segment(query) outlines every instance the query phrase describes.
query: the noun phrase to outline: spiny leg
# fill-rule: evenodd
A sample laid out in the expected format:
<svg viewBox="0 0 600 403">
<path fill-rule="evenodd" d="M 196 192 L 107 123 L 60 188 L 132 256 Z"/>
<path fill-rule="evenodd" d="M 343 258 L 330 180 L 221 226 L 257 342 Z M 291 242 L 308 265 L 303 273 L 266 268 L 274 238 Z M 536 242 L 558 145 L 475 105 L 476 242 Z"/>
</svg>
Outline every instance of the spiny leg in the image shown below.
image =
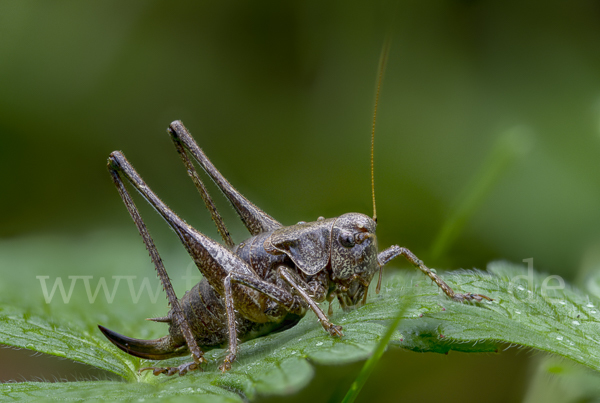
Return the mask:
<svg viewBox="0 0 600 403">
<path fill-rule="evenodd" d="M 436 274 L 432 271 L 408 249 L 394 245 L 378 254 L 378 263 L 382 266 L 394 258 L 401 255 L 407 259 L 412 264 L 419 269 L 434 281 L 448 297 L 460 302 L 473 300 L 479 302 L 485 299 L 490 301 L 494 300 L 482 294 L 465 293 L 467 294 L 456 293 Z"/>
<path fill-rule="evenodd" d="M 173 289 L 171 282 L 165 269 L 161 258 L 142 218 L 130 195 L 120 177 L 119 172 L 122 172 L 121 168 L 122 154 L 112 153 L 109 159 L 108 167 L 116 187 L 142 238 L 157 272 L 159 278 L 167 295 L 168 300 L 172 310 L 172 316 L 175 323 L 179 326 L 194 360 L 193 364 L 187 370 L 198 368 L 198 364 L 204 361 L 203 353 L 199 348 L 189 326 L 184 316 L 178 299 Z"/>
<path fill-rule="evenodd" d="M 318 305 L 298 283 L 288 268 L 284 266 L 278 266 L 278 274 L 299 293 L 316 315 L 319 321 L 325 330 L 333 336 L 341 337 L 343 336 L 342 327 L 334 324 L 329 321 L 327 317 Z"/>
<path fill-rule="evenodd" d="M 254 273 L 247 263 L 222 245 L 196 230 L 178 216 L 149 188 L 122 153 L 114 151 L 109 159 L 136 189 L 155 209 L 165 220 L 178 236 L 197 266 L 212 288 L 220 295 L 224 295 L 223 281 L 230 273 L 235 272 L 250 274 Z"/>
<path fill-rule="evenodd" d="M 255 275 L 251 268 L 244 261 L 222 245 L 207 237 L 190 226 L 165 205 L 151 190 L 121 152 L 113 152 L 109 159 L 109 164 L 120 182 L 118 171 L 130 182 L 167 222 L 176 233 L 210 285 L 219 295 L 225 296 L 224 279 L 234 272 L 243 275 Z M 157 374 L 163 373 L 172 374 L 179 372 L 181 374 L 197 367 L 190 363 L 178 367 L 168 368 L 145 368 Z M 191 350 L 193 349 L 185 337 Z"/>
<path fill-rule="evenodd" d="M 181 121 L 173 121 L 168 130 L 175 142 L 180 144 L 191 153 L 194 158 L 217 185 L 229 200 L 251 234 L 255 235 L 282 227 L 282 225 L 270 216 L 247 199 L 232 186 L 215 167 L 196 143 Z"/>
<path fill-rule="evenodd" d="M 204 184 L 197 172 L 194 166 L 188 157 L 185 147 L 177 136 L 171 135 L 174 144 L 185 166 L 187 171 L 210 213 L 219 233 L 227 246 L 232 249 L 235 245 L 227 228 Z M 169 133 L 171 134 L 171 129 L 168 129 Z"/>
<path fill-rule="evenodd" d="M 231 274 L 224 280 L 225 298 L 225 304 L 228 322 L 229 342 L 229 352 L 224 361 L 219 367 L 222 373 L 231 369 L 231 364 L 235 359 L 237 355 L 237 344 L 238 346 L 237 331 L 234 303 L 231 282 L 232 276 Z"/>
<path fill-rule="evenodd" d="M 236 272 L 231 272 L 224 281 L 225 297 L 225 303 L 228 321 L 229 341 L 229 353 L 222 364 L 219 368 L 223 373 L 231 368 L 231 364 L 236 358 L 238 345 L 236 320 L 235 315 L 236 313 L 234 301 L 234 296 L 233 287 L 234 283 L 241 284 L 259 292 L 267 296 L 284 307 L 289 312 L 298 315 L 303 315 L 305 311 L 305 306 L 293 295 L 288 290 L 277 285 L 263 280 L 254 274 L 247 274 Z M 302 282 L 302 286 L 298 286 L 296 282 L 294 287 L 298 289 L 302 296 L 317 315 L 322 323 L 328 323 L 327 319 L 308 293 L 304 290 L 312 288 L 306 283 Z M 323 324 L 324 328 L 331 333 L 332 329 L 338 330 L 335 335 L 341 336 L 341 327 Z M 288 269 L 281 265 L 278 270 L 281 276 L 281 270 L 286 270 L 288 276 L 289 274 Z M 313 286 L 313 291 L 318 294 L 320 290 Z M 322 297 L 325 298 L 325 291 L 322 291 Z M 320 294 L 314 297 L 319 298 Z"/>
</svg>

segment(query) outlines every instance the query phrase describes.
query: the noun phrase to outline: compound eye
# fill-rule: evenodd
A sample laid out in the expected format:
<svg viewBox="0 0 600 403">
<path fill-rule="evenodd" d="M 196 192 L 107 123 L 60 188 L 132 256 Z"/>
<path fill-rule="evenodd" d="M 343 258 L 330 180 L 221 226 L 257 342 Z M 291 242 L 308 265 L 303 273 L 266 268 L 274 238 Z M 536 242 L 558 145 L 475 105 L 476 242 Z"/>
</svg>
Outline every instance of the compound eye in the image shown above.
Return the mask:
<svg viewBox="0 0 600 403">
<path fill-rule="evenodd" d="M 354 234 L 349 232 L 342 232 L 339 237 L 339 240 L 342 246 L 349 248 L 353 247 L 355 245 L 355 241 Z"/>
</svg>

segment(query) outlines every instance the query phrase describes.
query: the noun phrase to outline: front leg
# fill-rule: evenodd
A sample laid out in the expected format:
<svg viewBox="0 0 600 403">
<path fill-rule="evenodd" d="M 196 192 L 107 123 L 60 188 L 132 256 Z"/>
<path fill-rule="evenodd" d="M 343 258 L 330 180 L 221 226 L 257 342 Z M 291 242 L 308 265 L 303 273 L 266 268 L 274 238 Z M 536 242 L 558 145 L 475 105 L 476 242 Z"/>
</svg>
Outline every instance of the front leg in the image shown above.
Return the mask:
<svg viewBox="0 0 600 403">
<path fill-rule="evenodd" d="M 295 277 L 289 269 L 285 266 L 281 266 L 277 269 L 280 276 L 293 288 L 299 293 L 316 315 L 323 328 L 333 336 L 342 337 L 343 335 L 341 326 L 335 325 L 329 321 L 325 314 L 318 305 L 298 283 L 294 278 Z"/>
<path fill-rule="evenodd" d="M 492 301 L 493 299 L 481 294 L 466 293 L 468 294 L 455 293 L 450 286 L 449 286 L 436 274 L 432 271 L 408 249 L 394 245 L 380 253 L 379 252 L 378 259 L 379 265 L 382 266 L 394 258 L 401 255 L 405 257 L 407 260 L 433 280 L 446 295 L 456 301 L 460 302 L 473 300 L 479 302 L 480 302 L 484 299 Z"/>
</svg>

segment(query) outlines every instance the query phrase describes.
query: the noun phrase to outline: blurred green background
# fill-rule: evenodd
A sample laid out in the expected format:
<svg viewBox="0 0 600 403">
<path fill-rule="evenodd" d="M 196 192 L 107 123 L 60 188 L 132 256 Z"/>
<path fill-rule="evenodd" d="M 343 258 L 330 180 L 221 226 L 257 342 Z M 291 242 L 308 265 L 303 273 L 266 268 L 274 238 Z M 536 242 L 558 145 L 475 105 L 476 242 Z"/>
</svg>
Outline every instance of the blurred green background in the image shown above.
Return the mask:
<svg viewBox="0 0 600 403">
<path fill-rule="evenodd" d="M 437 269 L 484 268 L 489 260 L 534 258 L 535 268 L 577 282 L 600 261 L 600 5 L 597 1 L 510 1 L 294 2 L 29 1 L 0 1 L 0 243 L 26 242 L 30 239 L 88 239 L 138 236 L 104 166 L 111 150 L 122 150 L 153 189 L 188 222 L 214 238 L 218 236 L 165 131 L 171 120 L 181 119 L 221 172 L 250 199 L 285 225 L 355 211 L 371 214 L 369 155 L 371 122 L 379 55 L 386 32 L 391 31 L 392 45 L 381 95 L 375 149 L 375 173 L 380 245 L 402 244 Z M 489 401 L 520 400 L 526 393 L 529 376 L 535 369 L 529 354 L 510 350 L 499 355 L 471 356 L 452 353 L 445 357 L 390 351 L 362 397 L 406 396 L 433 401 L 445 387 L 449 396 L 470 396 Z M 315 382 L 301 398 L 320 389 L 346 388 L 359 367 L 319 368 Z M 38 274 L 24 262 L 0 268 L 0 289 L 12 287 L 4 273 L 19 271 L 27 301 L 40 301 Z M 186 256 L 175 237 L 150 208 L 141 208 L 161 250 Z M 458 221 L 464 224 L 440 254 L 431 251 L 442 228 L 467 198 L 480 192 Z M 247 235 L 221 196 L 216 198 L 237 242 Z M 55 263 L 78 256 L 79 245 L 50 251 L 42 259 Z M 31 357 L 0 349 L 0 361 L 22 363 Z M 27 379 L 43 366 L 37 361 L 18 370 Z M 506 164 L 494 163 L 508 138 Z M 146 256 L 141 241 L 134 253 Z M 476 178 L 491 178 L 484 187 Z M 16 379 L 9 369 L 3 379 Z M 503 165 L 495 176 L 485 174 Z M 78 274 L 85 275 L 85 259 Z M 29 255 L 42 253 L 32 246 Z"/>
</svg>

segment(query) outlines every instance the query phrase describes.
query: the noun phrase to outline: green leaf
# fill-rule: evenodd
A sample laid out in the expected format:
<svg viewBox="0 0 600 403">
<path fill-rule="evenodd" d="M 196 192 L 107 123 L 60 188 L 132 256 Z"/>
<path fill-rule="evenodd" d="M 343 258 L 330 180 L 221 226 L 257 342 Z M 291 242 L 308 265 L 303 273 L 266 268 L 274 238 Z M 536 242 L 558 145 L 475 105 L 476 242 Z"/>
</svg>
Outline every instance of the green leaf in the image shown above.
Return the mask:
<svg viewBox="0 0 600 403">
<path fill-rule="evenodd" d="M 365 306 L 349 312 L 341 312 L 335 303 L 332 321 L 345 327 L 343 339 L 332 338 L 325 332 L 311 312 L 292 329 L 241 344 L 237 362 L 227 374 L 221 374 L 217 367 L 227 354 L 224 349 L 211 350 L 205 355 L 209 362 L 202 372 L 193 372 L 183 377 L 155 377 L 149 373 L 137 374 L 140 367 L 157 364 L 126 355 L 105 340 L 95 326 L 100 323 L 132 337 L 151 338 L 166 334 L 166 327 L 142 319 L 166 313 L 166 302 L 161 294 L 156 303 L 140 300 L 134 305 L 125 282 L 110 304 L 101 291 L 91 304 L 82 282 L 75 283 L 72 300 L 65 304 L 58 290 L 50 303 L 45 303 L 38 275 L 44 274 L 41 268 L 48 264 L 36 254 L 24 254 L 19 243 L 0 244 L 1 267 L 11 267 L 0 286 L 0 343 L 66 358 L 104 369 L 122 377 L 127 382 L 107 381 L 59 383 L 32 382 L 0 384 L 0 397 L 11 398 L 88 400 L 94 397 L 113 400 L 176 398 L 201 395 L 207 401 L 234 401 L 253 400 L 258 396 L 294 393 L 308 384 L 314 373 L 312 363 L 333 365 L 368 359 L 398 313 L 402 301 L 410 293 L 413 299 L 403 314 L 400 328 L 393 332 L 390 345 L 418 351 L 445 353 L 451 350 L 474 352 L 496 351 L 506 343 L 531 347 L 565 357 L 598 371 L 600 367 L 598 298 L 568 287 L 558 288 L 561 279 L 536 273 L 519 266 L 501 262 L 490 264 L 488 273 L 472 272 L 446 273 L 442 276 L 456 291 L 480 293 L 490 296 L 494 301 L 475 304 L 453 302 L 446 297 L 422 274 L 411 270 L 394 271 L 390 269 L 379 295 L 371 294 Z M 114 275 L 139 275 L 140 284 L 143 271 L 153 273 L 143 250 L 132 258 L 133 242 L 110 238 L 99 250 L 112 250 L 111 254 L 97 252 L 99 236 L 94 248 L 81 250 L 82 260 L 62 261 L 62 266 L 47 272 L 49 285 L 62 275 L 66 289 L 68 276 L 89 274 L 92 292 L 102 275 L 109 279 Z M 46 239 L 43 245 L 54 253 L 70 248 L 68 241 L 63 245 Z M 185 261 L 167 252 L 164 256 L 167 264 L 185 267 Z M 16 255 L 27 256 L 28 273 L 18 270 Z M 159 365 L 177 365 L 188 360 L 184 357 L 163 361 Z M 140 272 L 120 273 L 124 261 Z M 177 277 L 173 276 L 179 296 L 185 287 Z"/>
<path fill-rule="evenodd" d="M 73 401 L 109 401 L 126 400 L 144 402 L 163 401 L 167 398 L 171 401 L 189 401 L 191 395 L 200 395 L 202 402 L 219 403 L 237 403 L 242 401 L 238 395 L 220 388 L 205 384 L 197 385 L 193 377 L 180 377 L 169 380 L 169 385 L 155 385 L 148 383 L 130 383 L 107 381 L 50 383 L 40 382 L 9 383 L 0 385 L 0 398 L 42 401 L 66 400 Z M 195 401 L 199 401 L 196 396 Z"/>
</svg>

